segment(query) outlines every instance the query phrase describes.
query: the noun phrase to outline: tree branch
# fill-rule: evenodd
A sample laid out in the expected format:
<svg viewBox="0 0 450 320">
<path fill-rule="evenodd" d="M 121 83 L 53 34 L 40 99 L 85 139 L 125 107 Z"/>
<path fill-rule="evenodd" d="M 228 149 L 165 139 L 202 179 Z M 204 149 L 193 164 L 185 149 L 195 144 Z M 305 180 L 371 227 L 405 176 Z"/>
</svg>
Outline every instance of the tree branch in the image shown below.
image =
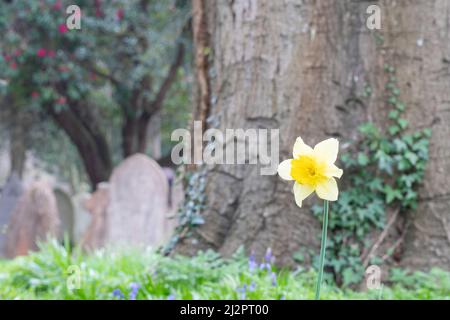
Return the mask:
<svg viewBox="0 0 450 320">
<path fill-rule="evenodd" d="M 176 78 L 178 68 L 180 67 L 183 61 L 184 57 L 184 46 L 181 42 L 178 46 L 177 53 L 175 59 L 170 68 L 165 78 L 158 91 L 154 100 L 149 104 L 144 106 L 143 112 L 139 118 L 138 125 L 138 134 L 137 139 L 139 152 L 145 152 L 147 144 L 147 130 L 148 124 L 150 120 L 154 114 L 161 110 L 165 97 Z"/>
<path fill-rule="evenodd" d="M 96 67 L 89 63 L 83 63 L 82 61 L 78 61 L 78 65 L 85 70 L 91 72 L 96 75 L 100 77 L 110 81 L 115 85 L 119 85 L 120 83 L 120 81 L 113 76 L 109 74 L 104 73 L 98 70 Z"/>
<path fill-rule="evenodd" d="M 150 103 L 149 107 L 144 112 L 149 114 L 148 119 L 155 113 L 160 110 L 163 103 L 166 95 L 176 78 L 178 68 L 180 67 L 183 61 L 184 57 L 185 50 L 184 46 L 181 42 L 178 46 L 177 51 L 176 57 L 169 70 L 165 78 L 158 91 L 154 100 Z"/>
<path fill-rule="evenodd" d="M 95 190 L 96 186 L 99 182 L 107 181 L 112 169 L 112 163 L 109 152 L 105 148 L 106 146 L 99 144 L 98 137 L 96 137 L 77 115 L 77 113 L 69 107 L 57 112 L 55 110 L 51 105 L 44 106 L 49 113 L 60 128 L 62 128 L 77 148 L 82 159 L 91 183 L 92 189 Z"/>
</svg>

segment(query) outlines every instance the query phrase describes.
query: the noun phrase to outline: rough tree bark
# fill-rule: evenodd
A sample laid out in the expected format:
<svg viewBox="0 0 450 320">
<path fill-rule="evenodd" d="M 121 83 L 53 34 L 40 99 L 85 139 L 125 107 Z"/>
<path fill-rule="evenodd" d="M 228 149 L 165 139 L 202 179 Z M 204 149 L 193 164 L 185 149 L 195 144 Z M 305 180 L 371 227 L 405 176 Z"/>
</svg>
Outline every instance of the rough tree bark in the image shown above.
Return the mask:
<svg viewBox="0 0 450 320">
<path fill-rule="evenodd" d="M 32 116 L 20 110 L 20 108 L 16 107 L 14 103 L 14 98 L 11 94 L 7 94 L 4 98 L 0 100 L 0 121 L 2 125 L 6 127 L 9 134 L 9 146 L 10 168 L 9 175 L 16 174 L 20 179 L 22 177 L 26 161 L 26 154 L 29 134 L 27 130 L 28 127 L 32 121 Z"/>
<path fill-rule="evenodd" d="M 26 158 L 26 154 L 28 142 L 28 134 L 27 129 L 30 124 L 31 120 L 30 116 L 22 111 L 11 107 L 10 114 L 10 146 L 9 150 L 10 156 L 10 164 L 11 162 L 10 170 L 11 174 L 16 173 L 21 179 L 25 168 Z M 9 102 L 12 104 L 12 101 Z"/>
<path fill-rule="evenodd" d="M 25 123 L 16 117 L 13 121 L 11 130 L 10 139 L 10 149 L 11 169 L 11 173 L 16 172 L 21 179 L 22 177 L 26 160 L 26 132 Z"/>
<path fill-rule="evenodd" d="M 197 61 L 197 85 L 200 89 L 195 115 L 208 115 L 208 127 L 225 128 L 257 128 L 280 129 L 280 159 L 289 158 L 296 136 L 302 136 L 310 145 L 333 135 L 344 141 L 356 136 L 358 125 L 369 120 L 384 128 L 387 116 L 384 63 L 395 66 L 402 99 L 408 104 L 406 115 L 413 130 L 430 126 L 433 130 L 428 167 L 419 208 L 407 234 L 404 246 L 404 260 L 407 265 L 420 268 L 435 265 L 448 268 L 450 264 L 450 182 L 446 175 L 450 168 L 450 90 L 450 31 L 449 22 L 450 2 L 443 0 L 424 0 L 374 1 L 381 7 L 383 44 L 377 43 L 376 33 L 366 27 L 366 9 L 372 2 L 349 0 L 287 0 L 283 1 L 261 0 L 193 0 L 193 26 L 196 48 L 207 48 L 196 59 L 210 59 L 209 69 L 205 72 L 205 64 Z M 260 176 L 255 165 L 219 165 L 207 169 L 207 208 L 204 212 L 205 223 L 194 232 L 195 241 L 184 241 L 180 246 L 180 251 L 189 252 L 211 247 L 228 256 L 241 245 L 261 256 L 267 247 L 271 247 L 281 263 L 292 263 L 292 254 L 301 248 L 318 248 L 319 223 L 310 213 L 309 207 L 316 199 L 311 196 L 300 210 L 294 203 L 291 186 L 276 176 Z M 358 99 L 367 84 L 374 90 L 367 100 Z M 207 102 L 201 97 L 211 97 Z M 201 77 L 207 75 L 206 83 Z"/>
</svg>

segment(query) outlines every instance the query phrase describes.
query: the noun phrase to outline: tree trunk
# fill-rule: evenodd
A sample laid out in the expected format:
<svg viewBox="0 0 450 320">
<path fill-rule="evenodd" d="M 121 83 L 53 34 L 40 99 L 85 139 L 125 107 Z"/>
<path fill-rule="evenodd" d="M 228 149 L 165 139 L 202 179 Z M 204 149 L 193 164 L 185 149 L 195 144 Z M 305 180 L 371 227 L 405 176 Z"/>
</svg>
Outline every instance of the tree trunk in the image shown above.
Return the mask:
<svg viewBox="0 0 450 320">
<path fill-rule="evenodd" d="M 420 206 L 406 238 L 404 258 L 407 264 L 416 267 L 435 265 L 448 268 L 450 264 L 450 182 L 444 173 L 450 171 L 450 115 L 449 111 L 450 63 L 450 32 L 448 15 L 450 3 L 444 0 L 414 1 L 409 0 L 379 1 L 382 22 L 380 31 L 370 30 L 366 27 L 366 10 L 370 3 L 365 1 L 295 0 L 278 1 L 264 0 L 205 1 L 193 0 L 193 24 L 195 45 L 199 48 L 208 48 L 196 59 L 207 57 L 211 63 L 208 72 L 204 72 L 205 63 L 196 61 L 197 75 L 207 76 L 206 84 L 197 76 L 197 86 L 201 90 L 194 114 L 201 120 L 200 115 L 208 114 L 210 126 L 223 130 L 227 128 L 263 128 L 280 130 L 280 160 L 290 158 L 295 138 L 300 135 L 311 146 L 328 137 L 338 137 L 342 143 L 356 136 L 358 125 L 370 120 L 382 128 L 386 126 L 387 113 L 384 64 L 396 66 L 399 89 L 407 105 L 406 114 L 412 130 L 429 127 L 433 130 L 430 148 L 430 154 Z M 310 248 L 318 252 L 320 225 L 310 212 L 310 205 L 318 201 L 316 197 L 308 198 L 301 209 L 295 205 L 292 192 L 292 184 L 284 182 L 277 176 L 261 176 L 255 165 L 218 165 L 207 169 L 205 224 L 196 229 L 193 235 L 197 241 L 185 241 L 180 244 L 180 250 L 186 252 L 212 247 L 229 256 L 241 245 L 261 256 L 269 246 L 282 264 L 293 263 L 292 255 L 301 248 Z M 359 98 L 369 84 L 373 93 L 366 99 Z M 385 42 L 377 43 L 377 37 L 381 34 Z"/>
<path fill-rule="evenodd" d="M 10 137 L 10 147 L 11 173 L 16 173 L 21 179 L 25 168 L 27 145 L 27 130 L 29 123 L 29 117 L 22 111 L 13 108 L 10 123 L 11 124 Z"/>
<path fill-rule="evenodd" d="M 148 141 L 148 149 L 150 149 L 150 154 L 152 158 L 157 160 L 162 157 L 161 140 L 161 121 L 162 121 L 160 112 L 157 112 L 151 119 L 148 125 L 146 137 L 145 141 Z M 145 145 L 144 151 L 147 151 L 147 145 Z"/>
<path fill-rule="evenodd" d="M 130 116 L 124 116 L 124 122 L 122 126 L 122 146 L 123 158 L 126 158 L 137 152 L 136 147 L 137 142 L 135 141 L 136 131 L 137 131 L 136 124 L 137 121 L 132 117 Z"/>
<path fill-rule="evenodd" d="M 10 148 L 11 166 L 11 173 L 13 172 L 17 173 L 20 178 L 22 178 L 26 159 L 26 144 L 24 144 L 25 140 L 25 134 L 23 128 L 14 126 L 11 132 Z"/>
<path fill-rule="evenodd" d="M 124 123 L 122 127 L 122 142 L 123 158 L 126 158 L 136 153 L 140 153 L 147 154 L 149 141 L 151 141 L 152 151 L 153 150 L 154 143 L 158 137 L 157 134 L 159 135 L 159 126 L 153 126 L 158 123 L 154 116 L 146 118 L 142 117 L 124 117 Z M 154 155 L 152 152 L 152 157 L 156 159 Z M 152 134 L 153 136 L 149 135 Z"/>
<path fill-rule="evenodd" d="M 61 111 L 57 112 L 51 108 L 48 109 L 56 123 L 64 130 L 76 147 L 83 162 L 93 190 L 95 190 L 97 186 L 100 182 L 107 182 L 112 171 L 112 161 L 109 147 L 103 134 L 99 131 L 99 127 L 94 118 L 87 114 L 87 108 L 85 108 L 84 113 L 78 109 L 70 107 Z"/>
<path fill-rule="evenodd" d="M 430 127 L 433 131 L 430 143 L 429 158 L 423 187 L 421 191 L 421 200 L 405 239 L 405 250 L 402 261 L 404 265 L 422 269 L 427 269 L 433 266 L 450 269 L 450 180 L 446 173 L 450 171 L 450 36 L 450 2 L 441 0 L 431 1 L 403 1 L 390 10 L 385 10 L 387 21 L 386 29 L 393 31 L 386 35 L 395 61 L 399 82 L 404 93 L 403 98 L 408 106 L 408 119 L 417 128 Z M 398 30 L 397 24 L 403 24 L 404 28 Z"/>
<path fill-rule="evenodd" d="M 122 134 L 122 146 L 124 159 L 136 153 L 147 153 L 149 138 L 149 134 L 155 134 L 152 140 L 152 151 L 157 154 L 151 154 L 155 160 L 158 155 L 158 143 L 160 146 L 160 112 L 164 104 L 166 96 L 175 80 L 177 75 L 178 69 L 183 63 L 185 50 L 183 43 L 179 42 L 174 60 L 170 67 L 153 100 L 149 101 L 145 98 L 141 96 L 149 86 L 150 79 L 146 77 L 141 81 L 140 86 L 131 92 L 131 99 L 128 105 L 122 105 L 124 120 Z"/>
</svg>

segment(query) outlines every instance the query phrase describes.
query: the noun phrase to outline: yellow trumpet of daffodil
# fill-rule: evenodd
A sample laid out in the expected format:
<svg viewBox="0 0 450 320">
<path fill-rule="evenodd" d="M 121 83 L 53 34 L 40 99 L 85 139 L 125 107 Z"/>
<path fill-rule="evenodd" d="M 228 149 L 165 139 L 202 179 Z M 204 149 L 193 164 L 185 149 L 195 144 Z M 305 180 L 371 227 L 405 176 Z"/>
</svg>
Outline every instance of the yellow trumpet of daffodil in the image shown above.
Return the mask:
<svg viewBox="0 0 450 320">
<path fill-rule="evenodd" d="M 303 142 L 302 138 L 298 137 L 294 145 L 293 152 L 293 159 L 286 160 L 280 163 L 278 167 L 278 173 L 280 177 L 286 180 L 296 181 L 293 188 L 296 204 L 301 208 L 303 200 L 315 191 L 319 198 L 330 201 L 336 201 L 338 198 L 338 187 L 335 178 L 340 178 L 344 172 L 334 164 L 337 158 L 339 147 L 338 139 L 332 138 L 323 141 L 319 143 L 312 148 Z"/>
</svg>

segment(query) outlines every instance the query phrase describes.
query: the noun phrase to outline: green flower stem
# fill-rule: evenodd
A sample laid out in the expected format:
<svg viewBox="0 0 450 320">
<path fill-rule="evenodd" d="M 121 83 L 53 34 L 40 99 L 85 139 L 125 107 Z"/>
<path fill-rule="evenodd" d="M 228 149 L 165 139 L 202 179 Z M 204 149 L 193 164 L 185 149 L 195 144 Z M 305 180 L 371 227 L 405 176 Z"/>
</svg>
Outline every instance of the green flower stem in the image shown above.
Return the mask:
<svg viewBox="0 0 450 320">
<path fill-rule="evenodd" d="M 327 236 L 328 214 L 329 208 L 329 204 L 327 200 L 324 201 L 323 221 L 322 236 L 321 241 L 320 260 L 318 277 L 316 286 L 316 290 L 315 299 L 318 300 L 320 299 L 320 293 L 323 275 L 324 266 L 325 258 L 326 244 Z"/>
</svg>

